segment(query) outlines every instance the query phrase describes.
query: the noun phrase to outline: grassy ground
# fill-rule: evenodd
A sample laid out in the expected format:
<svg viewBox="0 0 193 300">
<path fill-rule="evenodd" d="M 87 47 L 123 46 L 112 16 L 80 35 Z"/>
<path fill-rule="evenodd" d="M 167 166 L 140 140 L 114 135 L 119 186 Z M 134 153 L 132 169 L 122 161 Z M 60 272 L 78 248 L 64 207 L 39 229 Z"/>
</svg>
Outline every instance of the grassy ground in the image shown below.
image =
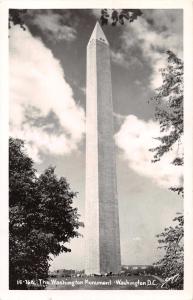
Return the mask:
<svg viewBox="0 0 193 300">
<path fill-rule="evenodd" d="M 109 277 L 101 276 L 97 276 L 91 277 L 93 276 L 78 277 L 66 278 L 64 277 L 50 278 L 46 289 L 48 290 L 52 289 L 53 290 L 57 289 L 58 290 L 104 290 L 102 289 L 109 290 L 134 290 L 132 289 L 139 290 L 148 290 L 161 289 L 161 283 L 158 278 L 156 278 L 150 275 L 142 275 L 138 276 L 134 275 L 129 276 L 121 275 L 114 276 L 107 276 Z"/>
</svg>

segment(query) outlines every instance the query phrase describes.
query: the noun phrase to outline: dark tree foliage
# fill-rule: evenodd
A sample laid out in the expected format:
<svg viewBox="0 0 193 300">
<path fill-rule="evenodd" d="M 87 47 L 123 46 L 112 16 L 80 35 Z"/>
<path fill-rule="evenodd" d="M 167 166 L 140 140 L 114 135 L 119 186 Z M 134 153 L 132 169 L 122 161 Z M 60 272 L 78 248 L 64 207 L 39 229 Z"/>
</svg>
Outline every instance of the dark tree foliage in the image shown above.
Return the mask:
<svg viewBox="0 0 193 300">
<path fill-rule="evenodd" d="M 24 15 L 26 14 L 27 10 L 28 9 L 10 9 L 9 12 L 9 28 L 11 28 L 11 24 L 16 25 L 20 25 L 20 27 L 24 30 L 26 30 L 24 24 L 25 26 L 24 19 Z"/>
<path fill-rule="evenodd" d="M 151 162 L 156 162 L 160 160 L 164 154 L 171 150 L 175 143 L 181 144 L 181 139 L 183 136 L 183 63 L 172 51 L 167 51 L 168 59 L 168 64 L 166 68 L 161 69 L 162 76 L 163 80 L 163 84 L 155 90 L 155 94 L 152 100 L 156 105 L 155 119 L 159 121 L 160 127 L 160 131 L 165 134 L 160 137 L 155 138 L 160 141 L 160 145 L 150 150 L 154 152 L 154 158 Z M 171 163 L 175 165 L 183 165 L 184 160 L 183 153 L 179 153 Z M 178 187 L 171 187 L 170 189 L 178 193 L 183 195 L 183 185 Z"/>
<path fill-rule="evenodd" d="M 119 10 L 113 9 L 111 13 L 112 14 L 109 14 L 108 9 L 103 9 L 101 10 L 101 14 L 100 21 L 102 26 L 108 24 L 109 19 L 111 19 L 111 25 L 114 26 L 118 23 L 117 22 L 121 24 L 122 25 L 124 25 L 125 21 L 132 22 L 137 19 L 137 17 L 141 16 L 142 15 L 142 11 L 139 9 L 123 9 Z"/>
<path fill-rule="evenodd" d="M 178 214 L 173 220 L 173 221 L 177 222 L 177 225 L 166 228 L 162 233 L 157 235 L 158 241 L 160 245 L 158 248 L 162 248 L 165 250 L 165 254 L 163 258 L 158 261 L 155 265 L 162 267 L 162 275 L 166 280 L 166 278 L 171 280 L 166 281 L 165 287 L 169 289 L 183 289 L 184 267 L 184 249 L 183 245 L 184 229 L 184 219 L 182 214 Z"/>
<path fill-rule="evenodd" d="M 101 14 L 100 21 L 102 26 L 108 24 L 109 19 L 111 19 L 111 25 L 114 26 L 118 23 L 122 25 L 124 25 L 125 21 L 132 22 L 142 15 L 142 11 L 139 9 L 119 9 L 121 10 L 114 9 L 109 14 L 108 9 L 103 9 L 101 10 Z M 27 9 L 10 9 L 9 12 L 9 29 L 13 23 L 13 25 L 19 25 L 22 27 L 21 28 L 25 30 L 25 22 L 24 20 L 26 12 L 27 14 Z"/>
<path fill-rule="evenodd" d="M 156 105 L 156 111 L 155 116 L 160 125 L 160 130 L 163 135 L 157 138 L 160 142 L 159 146 L 149 150 L 154 152 L 154 158 L 151 162 L 155 163 L 161 160 L 164 154 L 172 150 L 174 144 L 178 143 L 178 147 L 181 143 L 181 140 L 183 136 L 183 63 L 172 51 L 167 51 L 168 59 L 168 63 L 167 67 L 161 70 L 163 82 L 161 86 L 156 89 L 154 97 L 152 99 Z M 164 279 L 169 280 L 165 285 L 168 289 L 183 289 L 184 265 L 184 252 L 183 241 L 184 231 L 183 227 L 184 223 L 184 218 L 183 214 L 177 214 L 179 215 L 172 220 L 179 223 L 175 226 L 171 226 L 165 229 L 162 233 L 157 235 L 160 246 L 159 248 L 163 248 L 165 251 L 164 257 L 156 263 L 156 265 L 161 265 Z M 171 163 L 177 166 L 183 165 L 184 158 L 182 153 L 178 153 Z M 170 187 L 171 190 L 183 196 L 183 185 L 175 187 Z"/>
<path fill-rule="evenodd" d="M 9 217 L 9 256 L 10 258 L 9 267 L 10 289 L 30 289 L 37 288 L 37 286 L 26 284 L 26 280 L 30 280 L 47 279 L 49 266 L 50 254 L 57 255 L 63 252 L 72 251 L 64 245 L 72 238 L 79 237 L 78 228 L 83 225 L 79 220 L 77 209 L 72 207 L 73 200 L 76 195 L 71 189 L 65 178 L 62 177 L 58 179 L 54 173 L 54 168 L 50 167 L 44 173 L 38 177 L 34 168 L 32 159 L 27 156 L 24 149 L 24 142 L 18 139 L 10 138 L 9 145 L 9 204 L 10 208 Z"/>
</svg>

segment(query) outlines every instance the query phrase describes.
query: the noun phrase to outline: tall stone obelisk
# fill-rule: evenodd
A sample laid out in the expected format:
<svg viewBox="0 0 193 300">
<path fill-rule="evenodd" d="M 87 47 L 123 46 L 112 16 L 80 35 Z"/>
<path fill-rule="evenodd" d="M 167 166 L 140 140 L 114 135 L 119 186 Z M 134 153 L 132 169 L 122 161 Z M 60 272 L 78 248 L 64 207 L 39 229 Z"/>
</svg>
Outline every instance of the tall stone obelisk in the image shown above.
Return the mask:
<svg viewBox="0 0 193 300">
<path fill-rule="evenodd" d="M 115 153 L 113 135 L 113 118 L 112 95 L 111 76 L 110 57 L 109 44 L 98 22 L 97 22 L 87 46 L 87 76 L 86 99 L 86 185 L 85 230 L 86 246 L 85 261 L 86 259 L 85 270 L 86 274 L 98 273 L 119 272 L 121 268 L 119 220 L 116 180 L 116 168 Z"/>
</svg>

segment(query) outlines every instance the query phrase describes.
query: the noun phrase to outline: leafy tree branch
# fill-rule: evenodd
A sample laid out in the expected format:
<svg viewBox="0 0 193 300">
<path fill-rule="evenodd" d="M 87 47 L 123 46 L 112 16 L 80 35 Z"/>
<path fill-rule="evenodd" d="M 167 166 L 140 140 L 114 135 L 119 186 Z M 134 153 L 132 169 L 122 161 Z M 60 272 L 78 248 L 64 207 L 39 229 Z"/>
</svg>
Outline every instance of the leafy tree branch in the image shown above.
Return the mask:
<svg viewBox="0 0 193 300">
<path fill-rule="evenodd" d="M 59 178 L 55 175 L 53 166 L 48 168 L 38 177 L 31 158 L 29 158 L 25 151 L 24 144 L 22 140 L 10 138 L 9 145 L 9 205 L 10 209 L 9 214 L 9 252 L 10 262 L 9 266 L 10 270 L 10 289 L 31 289 L 34 287 L 26 284 L 26 280 L 47 279 L 49 267 L 50 254 L 56 256 L 63 252 L 68 252 L 72 250 L 65 244 L 72 239 L 80 236 L 78 229 L 84 224 L 79 221 L 79 215 L 77 209 L 73 207 L 73 202 L 76 195 L 70 188 L 69 184 L 64 177 Z M 22 284 L 18 284 L 18 280 L 22 280 Z"/>
</svg>

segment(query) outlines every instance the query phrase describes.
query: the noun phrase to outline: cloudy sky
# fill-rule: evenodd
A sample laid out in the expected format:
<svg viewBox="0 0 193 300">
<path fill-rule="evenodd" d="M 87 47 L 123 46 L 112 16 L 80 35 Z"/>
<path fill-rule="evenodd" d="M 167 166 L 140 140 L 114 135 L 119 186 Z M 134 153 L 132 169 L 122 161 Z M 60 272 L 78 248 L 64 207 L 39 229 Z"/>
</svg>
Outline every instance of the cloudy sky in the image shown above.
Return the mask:
<svg viewBox="0 0 193 300">
<path fill-rule="evenodd" d="M 134 22 L 114 27 L 110 26 L 102 27 L 110 44 L 113 94 L 115 138 L 117 162 L 117 174 L 120 221 L 122 264 L 148 264 L 153 262 L 161 255 L 157 248 L 156 234 L 161 232 L 171 221 L 177 211 L 183 211 L 182 199 L 167 189 L 172 185 L 179 184 L 182 174 L 182 169 L 171 165 L 172 158 L 179 150 L 177 146 L 159 162 L 155 164 L 151 164 L 152 154 L 148 149 L 154 147 L 157 142 L 153 138 L 160 135 L 159 127 L 154 118 L 154 103 L 149 101 L 154 92 L 155 88 L 161 85 L 161 77 L 158 69 L 165 66 L 166 60 L 165 49 L 173 50 L 181 59 L 183 55 L 183 23 L 181 10 L 143 10 L 143 15 Z M 34 161 L 39 174 L 50 165 L 56 166 L 56 173 L 67 178 L 73 190 L 79 192 L 74 204 L 78 209 L 84 222 L 85 180 L 85 134 L 86 46 L 99 15 L 99 10 L 43 10 L 37 9 L 28 11 L 25 17 L 26 31 L 22 30 L 19 26 L 12 26 L 9 39 L 10 47 L 10 135 L 21 138 L 25 140 L 28 153 Z M 84 268 L 84 238 L 80 238 L 70 242 L 72 252 L 68 254 L 62 254 L 54 259 L 51 268 Z M 80 231 L 84 234 L 84 228 Z"/>
</svg>

